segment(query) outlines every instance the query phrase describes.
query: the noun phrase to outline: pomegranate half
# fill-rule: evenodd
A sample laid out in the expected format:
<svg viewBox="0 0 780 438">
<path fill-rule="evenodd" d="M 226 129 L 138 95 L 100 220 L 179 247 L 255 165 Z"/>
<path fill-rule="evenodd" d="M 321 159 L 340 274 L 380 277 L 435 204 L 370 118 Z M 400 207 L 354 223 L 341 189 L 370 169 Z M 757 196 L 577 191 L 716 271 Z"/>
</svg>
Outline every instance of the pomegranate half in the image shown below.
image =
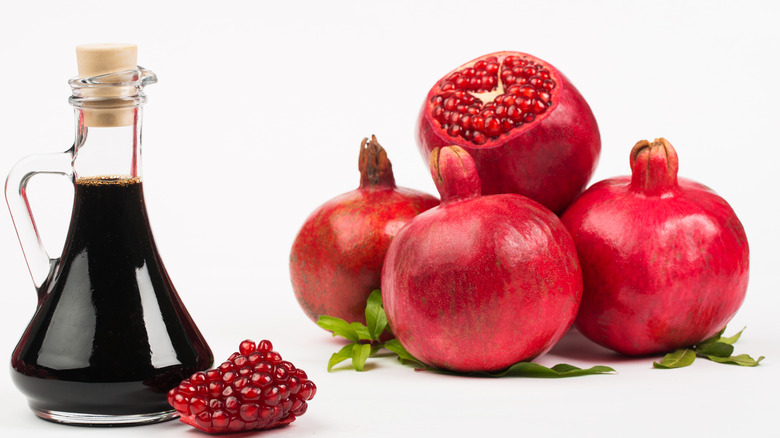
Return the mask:
<svg viewBox="0 0 780 438">
<path fill-rule="evenodd" d="M 586 186 L 595 169 L 601 149 L 601 140 L 596 120 L 587 102 L 565 76 L 550 64 L 528 54 L 516 52 L 497 52 L 472 60 L 449 73 L 436 83 L 428 94 L 418 118 L 417 138 L 420 151 L 426 161 L 433 149 L 453 144 L 461 146 L 473 157 L 481 176 L 483 194 L 514 193 L 525 195 L 560 214 Z"/>
<path fill-rule="evenodd" d="M 396 186 L 391 165 L 384 150 L 373 135 L 371 140 L 364 139 L 360 148 L 359 167 L 361 177 L 359 188 L 331 199 L 311 213 L 296 236 L 290 255 L 290 275 L 295 296 L 306 314 L 315 323 L 321 315 L 337 317 L 350 322 L 365 322 L 366 301 L 371 292 L 380 287 L 380 276 L 386 250 L 396 233 L 412 218 L 439 203 L 435 197 L 421 192 Z"/>
<path fill-rule="evenodd" d="M 398 340 L 415 357 L 428 365 L 460 372 L 496 371 L 543 354 L 557 342 L 574 321 L 582 291 L 581 271 L 572 239 L 556 215 L 536 202 L 517 194 L 481 196 L 480 180 L 473 160 L 463 148 L 453 146 L 434 150 L 431 155 L 431 172 L 441 196 L 442 204 L 413 218 L 396 236 L 388 249 L 382 273 L 383 302 L 390 327 Z"/>
<path fill-rule="evenodd" d="M 729 204 L 710 189 L 698 183 L 677 177 L 678 157 L 672 145 L 663 138 L 653 142 L 639 141 L 630 153 L 631 177 L 616 177 L 596 183 L 577 198 L 561 218 L 573 236 L 582 266 L 584 282 L 583 298 L 576 324 L 581 333 L 599 344 L 627 355 L 641 355 L 665 352 L 693 345 L 712 336 L 722 329 L 738 310 L 745 296 L 748 282 L 749 248 L 743 227 Z"/>
</svg>

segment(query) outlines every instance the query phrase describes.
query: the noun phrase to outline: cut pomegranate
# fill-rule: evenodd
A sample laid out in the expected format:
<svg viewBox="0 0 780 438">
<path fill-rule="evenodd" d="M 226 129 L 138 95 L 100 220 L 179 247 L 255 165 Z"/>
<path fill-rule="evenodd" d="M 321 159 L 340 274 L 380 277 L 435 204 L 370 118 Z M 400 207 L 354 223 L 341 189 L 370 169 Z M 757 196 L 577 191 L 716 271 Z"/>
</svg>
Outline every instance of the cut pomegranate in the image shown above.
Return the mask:
<svg viewBox="0 0 780 438">
<path fill-rule="evenodd" d="M 306 412 L 307 402 L 313 398 L 317 388 L 302 369 L 297 369 L 291 362 L 283 361 L 280 354 L 274 351 L 270 341 L 264 340 L 257 344 L 249 340 L 240 343 L 239 351 L 232 354 L 228 360 L 215 369 L 196 373 L 168 392 L 168 402 L 181 415 L 181 421 L 208 433 L 220 433 L 272 428 L 287 425 Z"/>
<path fill-rule="evenodd" d="M 418 141 L 421 153 L 426 161 L 434 148 L 456 144 L 467 150 L 474 158 L 482 178 L 484 194 L 517 193 L 530 197 L 552 210 L 559 213 L 584 189 L 594 170 L 599 156 L 601 143 L 596 121 L 587 103 L 569 81 L 551 65 L 530 55 L 517 52 L 497 52 L 471 61 L 445 76 L 429 92 L 418 121 Z"/>
</svg>

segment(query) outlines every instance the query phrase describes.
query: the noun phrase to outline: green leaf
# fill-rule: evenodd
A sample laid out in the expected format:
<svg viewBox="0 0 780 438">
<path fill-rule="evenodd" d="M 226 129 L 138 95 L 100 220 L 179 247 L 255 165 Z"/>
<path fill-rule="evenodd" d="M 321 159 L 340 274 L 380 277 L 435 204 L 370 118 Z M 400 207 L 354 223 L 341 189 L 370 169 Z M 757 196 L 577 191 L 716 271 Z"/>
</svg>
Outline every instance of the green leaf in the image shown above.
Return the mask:
<svg viewBox="0 0 780 438">
<path fill-rule="evenodd" d="M 368 328 L 363 324 L 359 322 L 354 322 L 349 325 L 355 332 L 360 340 L 372 340 L 371 335 Z"/>
<path fill-rule="evenodd" d="M 357 371 L 362 371 L 365 365 L 365 363 L 371 352 L 372 348 L 370 344 L 352 344 L 351 356 L 352 360 L 352 364 L 353 368 Z"/>
<path fill-rule="evenodd" d="M 716 356 L 726 358 L 731 356 L 734 350 L 733 345 L 719 341 L 715 342 L 706 344 L 701 344 L 695 347 L 696 354 L 708 356 Z"/>
<path fill-rule="evenodd" d="M 757 359 L 752 359 L 749 355 L 745 354 L 740 354 L 740 355 L 728 357 L 721 357 L 709 355 L 705 355 L 708 359 L 718 363 L 727 364 L 750 367 L 754 367 L 759 365 L 759 362 L 765 358 L 764 356 L 761 356 Z"/>
<path fill-rule="evenodd" d="M 321 315 L 318 319 L 317 324 L 324 329 L 332 332 L 334 337 L 338 335 L 343 337 L 353 342 L 357 342 L 361 339 L 354 327 L 349 323 L 342 319 L 325 315 Z"/>
<path fill-rule="evenodd" d="M 385 312 L 382 306 L 382 299 L 380 291 L 377 289 L 372 292 L 368 298 L 365 313 L 368 330 L 372 340 L 378 340 L 387 325 L 387 320 Z"/>
<path fill-rule="evenodd" d="M 329 373 L 334 366 L 352 357 L 353 345 L 357 344 L 350 343 L 342 348 L 341 350 L 333 354 L 329 360 L 327 369 Z"/>
<path fill-rule="evenodd" d="M 720 338 L 719 341 L 720 342 L 728 344 L 734 344 L 741 336 L 741 335 L 745 329 L 744 326 L 742 330 L 741 330 L 736 334 L 730 337 L 726 338 Z"/>
<path fill-rule="evenodd" d="M 532 362 L 520 362 L 513 365 L 506 370 L 494 373 L 485 373 L 492 377 L 514 376 L 519 377 L 554 378 L 572 377 L 590 375 L 616 373 L 613 368 L 606 366 L 594 366 L 590 368 L 584 369 L 568 364 L 559 364 L 555 365 L 551 368 Z"/>
<path fill-rule="evenodd" d="M 726 329 L 726 327 L 724 327 L 724 328 L 714 335 L 697 344 L 698 346 L 706 344 L 714 343 L 715 342 L 722 341 L 721 338 Z"/>
<path fill-rule="evenodd" d="M 397 354 L 399 360 L 403 363 L 412 363 L 427 368 L 427 366 L 417 359 L 410 354 L 397 339 L 391 339 L 384 344 L 384 348 L 393 352 Z"/>
<path fill-rule="evenodd" d="M 680 349 L 674 352 L 665 355 L 661 362 L 653 362 L 653 367 L 661 369 L 669 369 L 685 367 L 691 365 L 694 361 L 696 357 L 694 350 L 685 348 L 687 349 Z"/>
</svg>

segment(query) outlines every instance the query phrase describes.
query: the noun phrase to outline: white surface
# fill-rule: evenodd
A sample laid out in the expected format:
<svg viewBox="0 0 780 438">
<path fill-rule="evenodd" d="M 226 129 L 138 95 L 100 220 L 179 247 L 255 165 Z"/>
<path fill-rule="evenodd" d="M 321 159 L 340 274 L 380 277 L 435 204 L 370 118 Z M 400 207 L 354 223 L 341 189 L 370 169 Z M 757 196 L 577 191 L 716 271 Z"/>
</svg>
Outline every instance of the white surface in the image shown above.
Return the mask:
<svg viewBox="0 0 780 438">
<path fill-rule="evenodd" d="M 73 138 L 67 79 L 76 75 L 74 46 L 89 42 L 133 42 L 139 44 L 139 63 L 159 74 L 159 83 L 148 88 L 144 138 L 144 176 L 151 221 L 165 263 L 184 301 L 221 361 L 245 338 L 270 338 L 283 356 L 307 371 L 320 388 L 306 415 L 292 425 L 263 436 L 461 436 L 491 432 L 544 436 L 642 436 L 697 433 L 779 436 L 780 378 L 775 365 L 780 357 L 778 326 L 780 270 L 777 191 L 779 93 L 777 80 L 780 6 L 774 2 L 607 2 L 454 1 L 446 2 L 262 2 L 13 2 L 4 6 L 0 38 L 0 81 L 2 85 L 0 174 L 27 153 L 67 150 Z M 681 175 L 709 185 L 730 202 L 746 228 L 751 248 L 751 276 L 747 299 L 728 332 L 748 326 L 736 351 L 768 357 L 753 369 L 716 365 L 701 359 L 685 370 L 651 370 L 652 358 L 630 359 L 612 355 L 572 333 L 540 362 L 614 366 L 620 375 L 564 379 L 471 379 L 415 372 L 387 358 L 376 361 L 369 372 L 324 372 L 327 359 L 340 345 L 306 319 L 295 300 L 289 283 L 287 259 L 293 238 L 306 216 L 323 201 L 358 186 L 357 153 L 361 138 L 374 133 L 389 152 L 399 185 L 436 192 L 414 144 L 414 121 L 423 97 L 438 78 L 464 61 L 489 52 L 509 49 L 529 52 L 562 69 L 588 100 L 599 122 L 603 142 L 602 157 L 594 181 L 628 172 L 628 153 L 637 140 L 665 136 L 678 148 Z M 0 211 L 0 282 L 5 304 L 0 310 L 0 356 L 8 358 L 35 308 L 35 295 L 8 215 Z M 113 430 L 64 427 L 35 419 L 6 371 L 0 373 L 0 434 L 4 436 L 199 436 L 179 422 Z M 69 212 L 67 188 L 55 183 L 50 219 L 40 221 L 50 248 L 61 243 Z"/>
</svg>

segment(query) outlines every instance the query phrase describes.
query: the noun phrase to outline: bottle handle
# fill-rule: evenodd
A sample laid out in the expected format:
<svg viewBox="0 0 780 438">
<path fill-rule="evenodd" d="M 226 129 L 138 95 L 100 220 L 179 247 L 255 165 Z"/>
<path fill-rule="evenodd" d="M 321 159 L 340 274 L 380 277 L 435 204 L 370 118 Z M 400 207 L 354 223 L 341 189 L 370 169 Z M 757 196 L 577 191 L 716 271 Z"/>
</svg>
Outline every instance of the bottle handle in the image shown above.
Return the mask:
<svg viewBox="0 0 780 438">
<path fill-rule="evenodd" d="M 30 274 L 37 290 L 46 282 L 59 258 L 51 258 L 45 248 L 40 236 L 27 195 L 27 185 L 31 178 L 40 174 L 56 174 L 66 176 L 73 180 L 74 173 L 73 168 L 74 148 L 64 152 L 31 155 L 22 159 L 13 166 L 6 180 L 5 193 L 7 203 Z"/>
</svg>

